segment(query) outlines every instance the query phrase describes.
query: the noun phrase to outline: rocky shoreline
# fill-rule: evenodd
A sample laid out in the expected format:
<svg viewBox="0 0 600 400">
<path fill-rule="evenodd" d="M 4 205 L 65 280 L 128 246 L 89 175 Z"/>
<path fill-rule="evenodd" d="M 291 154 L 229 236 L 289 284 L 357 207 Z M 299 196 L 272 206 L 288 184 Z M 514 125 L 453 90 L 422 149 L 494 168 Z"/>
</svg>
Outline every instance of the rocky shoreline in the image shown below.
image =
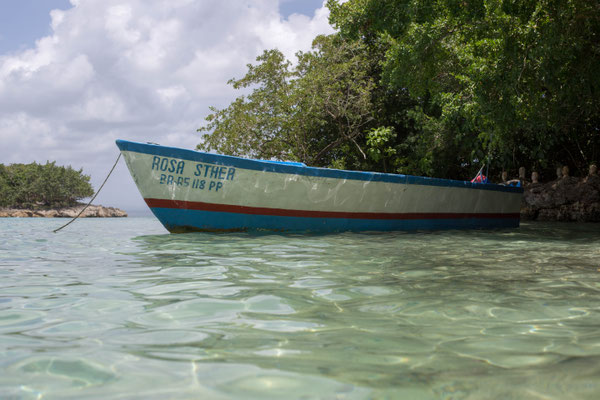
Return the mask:
<svg viewBox="0 0 600 400">
<path fill-rule="evenodd" d="M 0 217 L 15 218 L 73 218 L 77 216 L 85 206 L 85 204 L 79 204 L 75 206 L 55 209 L 40 209 L 36 210 L 26 209 L 14 209 L 8 208 L 0 209 Z M 79 217 L 92 218 L 127 217 L 127 213 L 125 211 L 112 207 L 106 207 L 99 205 L 90 205 Z"/>
<path fill-rule="evenodd" d="M 534 182 L 530 183 L 524 182 L 524 192 L 521 209 L 521 220 L 550 221 L 595 222 L 600 222 L 600 177 L 594 169 L 588 176 L 582 179 L 564 175 L 554 181 L 546 183 Z"/>
</svg>

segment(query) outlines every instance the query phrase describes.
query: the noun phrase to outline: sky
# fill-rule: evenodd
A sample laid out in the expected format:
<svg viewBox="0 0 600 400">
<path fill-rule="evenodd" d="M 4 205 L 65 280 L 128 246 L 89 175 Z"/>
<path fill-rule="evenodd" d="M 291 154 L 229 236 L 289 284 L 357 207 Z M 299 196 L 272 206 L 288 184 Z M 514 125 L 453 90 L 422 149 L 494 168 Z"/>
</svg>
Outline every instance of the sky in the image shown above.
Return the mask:
<svg viewBox="0 0 600 400">
<path fill-rule="evenodd" d="M 91 184 L 98 189 L 118 156 L 115 139 L 123 139 L 193 149 L 202 139 L 196 131 L 202 125 L 210 106 L 224 107 L 241 94 L 226 84 L 229 79 L 243 77 L 248 67 L 264 49 L 278 48 L 293 62 L 296 51 L 308 51 L 315 36 L 334 32 L 328 22 L 328 12 L 323 0 L 0 0 L 0 164 L 56 161 L 58 165 L 69 165 L 91 176 Z M 122 159 L 94 203 L 122 208 L 132 214 L 143 212 L 146 207 Z"/>
</svg>

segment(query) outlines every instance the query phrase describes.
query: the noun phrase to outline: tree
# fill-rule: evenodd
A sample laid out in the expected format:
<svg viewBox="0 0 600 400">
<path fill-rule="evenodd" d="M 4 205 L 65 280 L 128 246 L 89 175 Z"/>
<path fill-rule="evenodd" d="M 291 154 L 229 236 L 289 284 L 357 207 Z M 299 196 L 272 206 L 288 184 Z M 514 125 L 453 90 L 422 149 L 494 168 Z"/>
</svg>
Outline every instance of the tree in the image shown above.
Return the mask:
<svg viewBox="0 0 600 400">
<path fill-rule="evenodd" d="M 228 81 L 237 89 L 252 89 L 250 94 L 240 96 L 225 109 L 211 108 L 212 113 L 206 118 L 207 124 L 198 130 L 204 133 L 199 149 L 214 150 L 224 154 L 255 157 L 265 159 L 296 160 L 312 165 L 351 168 L 367 158 L 362 142 L 364 130 L 373 119 L 374 110 L 371 97 L 375 84 L 369 73 L 371 61 L 360 43 L 345 41 L 336 35 L 317 37 L 313 44 L 313 51 L 297 54 L 298 62 L 294 67 L 278 50 L 268 50 L 257 58 L 258 65 L 248 65 L 248 72 L 243 79 Z"/>
<path fill-rule="evenodd" d="M 339 29 L 343 37 L 368 43 L 384 41 L 388 48 L 383 61 L 383 83 L 394 90 L 406 89 L 416 104 L 411 114 L 419 132 L 414 138 L 416 169 L 441 176 L 445 175 L 444 166 L 469 165 L 476 159 L 481 160 L 491 149 L 498 167 L 516 167 L 520 164 L 551 169 L 555 160 L 581 168 L 600 157 L 600 3 L 583 0 L 350 0 L 342 4 L 335 0 L 328 0 L 332 24 Z M 450 175 L 460 174 L 460 170 L 454 170 Z"/>
<path fill-rule="evenodd" d="M 77 171 L 69 167 L 56 166 L 54 162 L 48 162 L 44 165 L 35 163 L 27 164 L 12 164 L 8 166 L 0 165 L 0 207 L 26 208 L 53 207 L 73 206 L 80 199 L 92 196 L 94 192 L 89 182 L 90 177 L 83 174 L 81 170 Z"/>
<path fill-rule="evenodd" d="M 228 82 L 236 89 L 243 89 L 253 86 L 258 86 L 251 94 L 240 96 L 226 108 L 221 110 L 211 107 L 212 113 L 206 119 L 207 125 L 197 130 L 208 133 L 203 135 L 204 142 L 198 146 L 199 149 L 214 150 L 227 155 L 245 156 L 269 159 L 272 158 L 283 159 L 287 158 L 298 159 L 293 149 L 294 135 L 287 127 L 289 116 L 293 109 L 291 97 L 294 86 L 294 73 L 290 70 L 291 64 L 278 50 L 266 51 L 257 58 L 258 65 L 248 65 L 248 72 L 244 78 L 238 80 L 232 79 Z"/>
</svg>

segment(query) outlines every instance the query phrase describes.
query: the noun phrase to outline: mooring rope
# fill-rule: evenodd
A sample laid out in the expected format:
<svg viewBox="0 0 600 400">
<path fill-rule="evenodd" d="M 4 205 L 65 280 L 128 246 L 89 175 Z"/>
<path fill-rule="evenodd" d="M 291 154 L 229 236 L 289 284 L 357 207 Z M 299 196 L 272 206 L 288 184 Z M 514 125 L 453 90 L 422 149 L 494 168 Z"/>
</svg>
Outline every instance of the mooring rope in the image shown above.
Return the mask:
<svg viewBox="0 0 600 400">
<path fill-rule="evenodd" d="M 113 166 L 102 184 L 98 190 L 94 195 L 87 205 L 84 207 L 82 209 L 74 218 L 64 225 L 52 231 L 55 233 L 64 228 L 80 217 L 80 216 L 88 207 L 94 200 L 100 192 L 115 168 L 121 156 L 121 152 L 119 152 L 119 154 Z"/>
</svg>

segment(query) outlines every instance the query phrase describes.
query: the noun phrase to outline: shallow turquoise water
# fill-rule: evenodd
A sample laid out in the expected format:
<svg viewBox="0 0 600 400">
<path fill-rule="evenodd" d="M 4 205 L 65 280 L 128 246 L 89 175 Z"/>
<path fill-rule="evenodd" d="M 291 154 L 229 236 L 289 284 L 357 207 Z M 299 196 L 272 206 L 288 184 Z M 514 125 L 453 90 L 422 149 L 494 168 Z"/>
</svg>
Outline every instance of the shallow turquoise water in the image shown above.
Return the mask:
<svg viewBox="0 0 600 400">
<path fill-rule="evenodd" d="M 171 236 L 152 218 L 80 220 L 55 235 L 51 231 L 66 221 L 49 219 L 0 219 L 0 399 L 82 399 L 86 398 L 201 399 L 595 399 L 600 398 L 600 225 L 526 224 L 514 231 L 309 235 L 188 234 Z"/>
</svg>

